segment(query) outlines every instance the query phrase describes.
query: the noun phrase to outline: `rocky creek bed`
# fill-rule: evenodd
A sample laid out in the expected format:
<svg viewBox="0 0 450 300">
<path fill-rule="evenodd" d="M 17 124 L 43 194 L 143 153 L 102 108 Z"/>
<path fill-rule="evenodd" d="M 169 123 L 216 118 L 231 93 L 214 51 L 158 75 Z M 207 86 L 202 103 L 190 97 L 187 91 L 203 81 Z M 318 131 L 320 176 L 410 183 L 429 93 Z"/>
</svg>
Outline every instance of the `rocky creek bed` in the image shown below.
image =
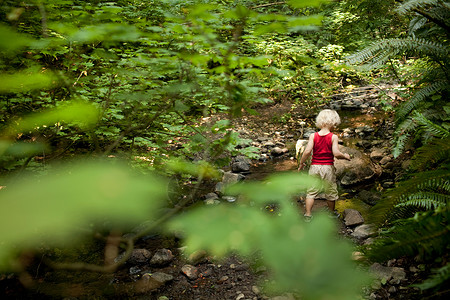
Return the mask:
<svg viewBox="0 0 450 300">
<path fill-rule="evenodd" d="M 205 253 L 199 253 L 186 257 L 177 238 L 152 235 L 139 240 L 130 258 L 122 268 L 113 274 L 105 274 L 59 271 L 52 270 L 41 263 L 38 257 L 29 258 L 34 269 L 28 274 L 29 278 L 8 274 L 0 275 L 0 293 L 3 299 L 130 299 L 187 300 L 228 299 L 232 300 L 261 299 L 284 300 L 296 299 L 291 295 L 265 296 L 257 284 L 266 277 L 265 268 L 252 268 L 243 260 L 233 255 L 222 261 L 216 261 Z M 338 161 L 336 166 L 340 184 L 341 197 L 336 206 L 342 216 L 339 220 L 339 232 L 358 245 L 371 242 L 371 236 L 375 233 L 373 227 L 365 222 L 367 213 L 380 197 L 382 189 L 391 188 L 403 173 L 408 161 L 406 156 L 394 159 L 390 152 L 393 129 L 393 122 L 389 114 L 382 112 L 373 94 L 375 89 L 371 87 L 360 91 L 353 99 L 337 95 L 331 104 L 341 115 L 343 123 L 337 132 L 342 142 L 343 151 L 352 154 L 352 162 Z M 223 180 L 202 196 L 206 206 L 223 201 L 233 202 L 237 200 L 222 194 L 222 188 L 226 184 L 243 180 L 260 180 L 275 172 L 295 172 L 297 164 L 295 158 L 295 144 L 297 140 L 307 138 L 314 130 L 314 114 L 305 112 L 305 109 L 292 110 L 291 103 L 279 103 L 268 107 L 258 108 L 259 116 L 246 116 L 233 122 L 241 136 L 250 140 L 239 147 L 256 147 L 260 153 L 260 160 L 252 160 L 242 157 L 234 157 L 229 169 L 223 171 Z M 425 275 L 423 266 L 403 258 L 367 266 L 377 279 L 361 293 L 363 299 L 423 299 L 418 290 L 409 286 Z M 319 198 L 314 207 L 315 212 L 326 205 Z M 303 200 L 300 195 L 297 199 L 300 216 L 303 206 Z M 273 116 L 290 116 L 281 121 Z M 361 253 L 354 252 L 355 259 L 361 259 Z M 101 245 L 95 255 L 102 256 Z"/>
</svg>

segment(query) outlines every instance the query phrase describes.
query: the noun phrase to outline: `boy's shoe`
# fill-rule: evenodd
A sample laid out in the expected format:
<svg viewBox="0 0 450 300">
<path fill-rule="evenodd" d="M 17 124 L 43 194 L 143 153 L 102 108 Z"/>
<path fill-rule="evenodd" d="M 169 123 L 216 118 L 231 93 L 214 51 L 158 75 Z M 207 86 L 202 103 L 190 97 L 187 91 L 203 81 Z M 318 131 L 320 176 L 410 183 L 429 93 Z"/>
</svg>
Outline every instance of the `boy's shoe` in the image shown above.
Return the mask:
<svg viewBox="0 0 450 300">
<path fill-rule="evenodd" d="M 304 221 L 308 223 L 311 222 L 311 221 L 313 217 L 314 216 L 308 216 L 304 215 Z"/>
<path fill-rule="evenodd" d="M 332 218 L 339 219 L 341 215 L 335 210 L 333 211 L 329 211 L 329 217 Z"/>
</svg>

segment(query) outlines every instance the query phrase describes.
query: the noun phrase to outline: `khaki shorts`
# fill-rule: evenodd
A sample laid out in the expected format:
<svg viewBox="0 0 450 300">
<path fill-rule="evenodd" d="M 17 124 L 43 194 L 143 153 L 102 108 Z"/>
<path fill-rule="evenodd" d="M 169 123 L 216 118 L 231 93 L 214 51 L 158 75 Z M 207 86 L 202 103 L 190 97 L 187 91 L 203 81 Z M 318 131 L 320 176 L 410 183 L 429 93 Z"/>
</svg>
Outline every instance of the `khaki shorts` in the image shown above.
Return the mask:
<svg viewBox="0 0 450 300">
<path fill-rule="evenodd" d="M 307 193 L 307 198 L 316 198 L 319 193 L 323 191 L 325 195 L 326 200 L 335 201 L 339 198 L 337 189 L 336 178 L 336 170 L 334 165 L 311 165 L 309 171 L 309 175 L 315 176 L 322 179 L 324 181 L 322 185 L 308 188 Z"/>
</svg>

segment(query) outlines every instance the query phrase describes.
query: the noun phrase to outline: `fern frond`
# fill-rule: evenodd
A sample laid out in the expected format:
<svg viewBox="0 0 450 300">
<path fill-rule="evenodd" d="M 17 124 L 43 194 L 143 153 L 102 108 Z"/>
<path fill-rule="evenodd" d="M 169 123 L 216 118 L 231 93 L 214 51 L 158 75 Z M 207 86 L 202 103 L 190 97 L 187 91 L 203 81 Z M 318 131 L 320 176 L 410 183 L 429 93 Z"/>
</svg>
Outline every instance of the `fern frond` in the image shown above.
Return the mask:
<svg viewBox="0 0 450 300">
<path fill-rule="evenodd" d="M 411 206 L 421 208 L 428 210 L 433 210 L 438 207 L 446 206 L 450 201 L 450 195 L 445 195 L 440 193 L 430 192 L 419 192 L 409 195 L 407 201 L 403 201 L 395 206 L 396 208 L 404 206 Z"/>
<path fill-rule="evenodd" d="M 399 108 L 396 113 L 397 118 L 403 119 L 415 108 L 426 101 L 429 97 L 438 92 L 445 89 L 449 86 L 449 81 L 436 81 L 415 93 L 410 99 L 401 106 Z"/>
<path fill-rule="evenodd" d="M 371 45 L 356 53 L 347 57 L 346 61 L 350 64 L 369 63 L 373 61 L 377 62 L 377 59 L 382 61 L 383 57 L 388 57 L 409 52 L 412 54 L 422 54 L 440 59 L 447 59 L 449 51 L 446 46 L 435 42 L 422 39 L 409 37 L 411 38 L 403 38 L 383 39 L 375 42 Z M 379 65 L 379 61 L 378 63 L 375 65 Z"/>
<path fill-rule="evenodd" d="M 422 170 L 429 167 L 434 165 L 439 162 L 443 165 L 450 159 L 450 138 L 447 137 L 446 139 L 435 139 L 431 142 L 419 148 L 413 158 L 411 164 L 411 168 L 417 170 Z"/>
<path fill-rule="evenodd" d="M 445 190 L 440 190 L 443 186 L 448 185 L 448 181 L 450 181 L 450 171 L 448 169 L 441 169 L 417 173 L 415 173 L 413 178 L 400 182 L 396 188 L 388 191 L 384 196 L 371 210 L 370 221 L 379 226 L 383 224 L 388 223 L 396 219 L 412 215 L 411 206 L 395 208 L 397 204 L 407 201 L 409 195 L 422 191 L 433 191 L 448 194 Z"/>
<path fill-rule="evenodd" d="M 413 118 L 415 120 L 421 125 L 424 126 L 426 131 L 430 132 L 434 137 L 442 138 L 446 138 L 450 137 L 450 131 L 447 130 L 437 124 L 433 123 L 422 114 L 418 112 L 415 112 Z"/>
<path fill-rule="evenodd" d="M 393 154 L 395 158 L 399 156 L 402 152 L 410 138 L 411 134 L 411 133 L 415 131 L 417 127 L 417 124 L 411 119 L 413 118 L 408 118 L 398 125 L 394 135 L 396 137 L 393 150 Z"/>
<path fill-rule="evenodd" d="M 444 284 L 446 282 L 450 280 L 450 263 L 447 263 L 446 265 L 438 269 L 434 269 L 432 275 L 420 284 L 414 284 L 411 286 L 420 288 L 421 290 L 425 290 L 437 287 Z"/>
<path fill-rule="evenodd" d="M 439 255 L 446 253 L 450 238 L 450 227 L 448 224 L 449 210 L 445 209 L 439 213 L 429 212 L 416 214 L 413 218 L 403 220 L 401 224 L 396 224 L 389 230 L 385 232 L 380 240 L 371 246 L 372 247 L 368 255 L 372 260 L 379 261 L 384 261 L 388 259 L 400 257 L 405 255 L 414 256 L 418 254 L 425 255 Z"/>
<path fill-rule="evenodd" d="M 437 0 L 412 0 L 402 3 L 398 8 L 394 9 L 400 14 L 404 14 L 415 9 L 417 9 L 432 5 L 437 5 L 439 1 Z"/>
<path fill-rule="evenodd" d="M 418 30 L 420 29 L 426 24 L 427 20 L 426 18 L 421 16 L 417 16 L 410 21 L 409 28 L 408 32 L 414 37 L 414 33 Z"/>
</svg>

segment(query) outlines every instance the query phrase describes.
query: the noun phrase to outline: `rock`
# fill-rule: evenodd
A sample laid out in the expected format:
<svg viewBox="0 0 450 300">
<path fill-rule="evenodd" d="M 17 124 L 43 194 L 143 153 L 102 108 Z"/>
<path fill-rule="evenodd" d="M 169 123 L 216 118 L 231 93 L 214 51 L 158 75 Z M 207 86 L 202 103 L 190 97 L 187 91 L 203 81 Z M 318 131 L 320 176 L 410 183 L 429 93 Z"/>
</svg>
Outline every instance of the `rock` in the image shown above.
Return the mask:
<svg viewBox="0 0 450 300">
<path fill-rule="evenodd" d="M 397 292 L 397 290 L 395 286 L 391 286 L 388 290 L 389 293 L 393 293 Z"/>
<path fill-rule="evenodd" d="M 208 193 L 205 197 L 204 203 L 207 205 L 215 205 L 220 204 L 219 197 L 216 193 Z"/>
<path fill-rule="evenodd" d="M 154 266 L 163 266 L 169 264 L 174 258 L 173 254 L 172 253 L 169 249 L 158 249 L 153 256 L 150 261 L 150 264 Z"/>
<path fill-rule="evenodd" d="M 358 251 L 354 251 L 353 253 L 352 251 L 352 260 L 354 260 L 359 261 L 364 260 L 364 255 L 363 253 Z"/>
<path fill-rule="evenodd" d="M 163 283 L 159 281 L 152 278 L 151 274 L 147 273 L 146 273 L 141 276 L 141 277 L 134 285 L 134 291 L 137 293 L 147 293 L 158 288 L 163 285 Z"/>
<path fill-rule="evenodd" d="M 335 160 L 336 174 L 338 180 L 340 180 L 341 184 L 345 186 L 349 186 L 357 184 L 372 179 L 377 176 L 381 174 L 381 168 L 372 163 L 369 157 L 368 157 L 360 151 L 356 149 L 341 146 L 340 149 L 343 153 L 348 153 L 353 158 L 349 161 L 345 160 Z"/>
<path fill-rule="evenodd" d="M 240 293 L 236 298 L 236 300 L 241 300 L 245 298 L 245 295 L 242 293 Z"/>
<path fill-rule="evenodd" d="M 147 263 L 151 257 L 151 253 L 149 250 L 145 249 L 134 249 L 131 254 L 128 260 L 127 259 L 127 263 L 134 265 Z"/>
<path fill-rule="evenodd" d="M 237 161 L 239 162 L 233 162 L 231 166 L 232 172 L 237 173 L 246 173 L 250 171 L 250 164 L 247 163 L 242 161 Z"/>
<path fill-rule="evenodd" d="M 249 172 L 251 164 L 251 160 L 248 158 L 244 156 L 240 155 L 240 156 L 235 157 L 231 166 L 232 172 L 237 173 L 245 173 Z"/>
<path fill-rule="evenodd" d="M 365 225 L 361 225 L 355 228 L 354 232 L 350 235 L 356 238 L 363 239 L 365 239 L 374 234 L 374 230 L 373 226 L 368 224 L 363 224 Z"/>
<path fill-rule="evenodd" d="M 391 156 L 385 156 L 380 160 L 380 164 L 383 166 L 385 166 L 390 162 L 391 162 L 392 159 Z"/>
<path fill-rule="evenodd" d="M 221 203 L 220 200 L 214 199 L 208 199 L 204 200 L 204 203 L 207 205 L 217 205 Z"/>
<path fill-rule="evenodd" d="M 264 143 L 263 146 L 267 148 L 271 148 L 275 146 L 275 143 L 272 141 L 268 141 Z"/>
<path fill-rule="evenodd" d="M 359 211 L 358 211 L 354 209 L 345 209 L 344 212 L 344 221 L 346 226 L 352 226 L 359 225 L 364 223 L 364 219 Z"/>
<path fill-rule="evenodd" d="M 241 174 L 237 173 L 228 172 L 224 172 L 222 179 L 222 181 L 216 184 L 215 188 L 215 192 L 219 195 L 221 195 L 222 194 L 225 187 L 227 185 L 236 183 L 245 179 L 245 176 Z"/>
<path fill-rule="evenodd" d="M 197 279 L 198 275 L 198 269 L 194 266 L 186 264 L 181 269 L 182 272 L 188 279 L 193 280 Z"/>
<path fill-rule="evenodd" d="M 310 135 L 314 134 L 316 131 L 315 129 L 309 128 L 307 129 L 306 129 L 303 135 L 304 140 L 305 139 L 309 139 Z"/>
<path fill-rule="evenodd" d="M 365 203 L 370 205 L 372 206 L 376 204 L 381 198 L 381 193 L 371 191 L 363 190 L 359 192 L 356 197 Z"/>
<path fill-rule="evenodd" d="M 206 200 L 213 199 L 217 199 L 220 197 L 215 193 L 208 193 L 205 197 Z"/>
<path fill-rule="evenodd" d="M 222 199 L 226 201 L 231 203 L 236 201 L 237 198 L 233 196 L 223 196 Z"/>
<path fill-rule="evenodd" d="M 255 295 L 259 295 L 261 292 L 261 291 L 258 286 L 252 286 L 252 291 Z"/>
<path fill-rule="evenodd" d="M 224 183 L 222 182 L 218 182 L 215 187 L 215 193 L 216 193 L 220 195 L 223 193 L 224 187 Z"/>
<path fill-rule="evenodd" d="M 131 275 L 135 275 L 141 272 L 142 270 L 140 268 L 136 266 L 132 266 L 129 270 L 129 274 Z"/>
<path fill-rule="evenodd" d="M 151 274 L 151 277 L 157 281 L 164 283 L 172 281 L 175 278 L 172 275 L 160 272 L 156 272 Z"/>
<path fill-rule="evenodd" d="M 188 260 L 190 264 L 195 265 L 199 263 L 207 261 L 207 252 L 204 250 L 198 250 L 189 255 Z"/>
<path fill-rule="evenodd" d="M 406 278 L 406 274 L 404 269 L 399 267 L 385 267 L 378 263 L 374 263 L 369 269 L 369 271 L 375 275 L 377 279 L 381 280 L 383 282 L 391 282 L 392 280 L 396 282 L 400 282 Z"/>
<path fill-rule="evenodd" d="M 224 172 L 222 179 L 223 184 L 228 185 L 228 184 L 232 184 L 238 182 L 239 182 L 245 179 L 245 176 L 241 174 L 238 174 L 230 172 Z"/>
<path fill-rule="evenodd" d="M 295 148 L 296 148 L 296 152 L 295 156 L 299 161 L 303 153 L 306 148 L 306 146 L 308 142 L 308 140 L 302 139 L 298 140 L 297 140 Z"/>
<path fill-rule="evenodd" d="M 290 151 L 286 148 L 274 147 L 271 151 L 271 155 L 276 156 L 280 156 L 284 154 L 289 152 Z"/>
<path fill-rule="evenodd" d="M 385 153 L 384 149 L 375 148 L 370 154 L 370 158 L 375 160 L 378 161 L 379 161 L 386 156 Z"/>
</svg>

